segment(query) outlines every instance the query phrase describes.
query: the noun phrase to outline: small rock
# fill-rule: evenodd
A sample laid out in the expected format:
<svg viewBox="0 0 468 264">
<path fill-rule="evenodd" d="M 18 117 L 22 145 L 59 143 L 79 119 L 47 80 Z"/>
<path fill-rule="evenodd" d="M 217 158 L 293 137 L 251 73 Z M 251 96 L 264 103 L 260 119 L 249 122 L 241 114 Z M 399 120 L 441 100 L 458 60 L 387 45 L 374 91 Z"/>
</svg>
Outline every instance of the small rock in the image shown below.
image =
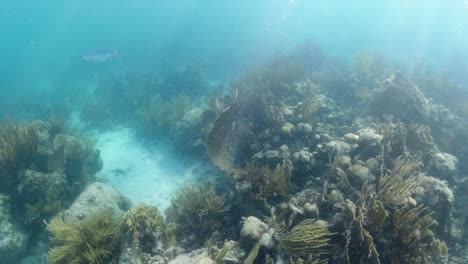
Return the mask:
<svg viewBox="0 0 468 264">
<path fill-rule="evenodd" d="M 259 151 L 261 152 L 258 152 L 253 155 L 253 159 L 261 160 L 266 156 L 262 153 L 264 152 Z"/>
<path fill-rule="evenodd" d="M 287 145 L 283 145 L 281 146 L 280 147 L 280 151 L 284 153 L 289 153 L 289 147 Z"/>
<path fill-rule="evenodd" d="M 262 235 L 268 231 L 269 226 L 257 218 L 253 216 L 250 216 L 244 219 L 244 223 L 241 229 L 240 233 L 241 237 L 250 239 L 255 241 L 259 241 L 261 239 Z"/>
<path fill-rule="evenodd" d="M 349 169 L 352 173 L 360 178 L 362 182 L 371 182 L 375 181 L 375 176 L 370 172 L 369 168 L 366 167 L 360 164 L 355 164 Z"/>
<path fill-rule="evenodd" d="M 270 249 L 274 248 L 275 244 L 273 237 L 268 233 L 264 233 L 261 237 L 259 242 L 261 246 L 262 246 L 266 248 Z"/>
<path fill-rule="evenodd" d="M 348 155 L 345 155 L 341 156 L 337 156 L 334 161 L 334 162 L 339 168 L 344 169 L 348 169 L 351 165 L 351 159 Z"/>
<path fill-rule="evenodd" d="M 288 135 L 290 135 L 292 132 L 294 128 L 294 125 L 290 123 L 286 123 L 282 126 L 281 131 L 282 133 Z"/>
<path fill-rule="evenodd" d="M 344 141 L 349 144 L 354 144 L 358 143 L 359 139 L 359 136 L 353 133 L 349 133 L 344 135 Z"/>
<path fill-rule="evenodd" d="M 374 129 L 370 128 L 365 128 L 358 131 L 359 142 L 361 143 L 370 144 L 380 143 L 383 138 L 383 136 L 377 133 Z"/>
<path fill-rule="evenodd" d="M 330 194 L 328 196 L 328 201 L 330 205 L 338 204 L 343 202 L 344 201 L 343 194 L 338 190 L 332 190 Z"/>
<path fill-rule="evenodd" d="M 333 156 L 338 156 L 347 154 L 350 150 L 350 145 L 342 141 L 332 141 L 328 143 L 325 146 L 326 151 L 330 153 Z"/>
<path fill-rule="evenodd" d="M 446 153 L 439 152 L 433 156 L 431 166 L 429 172 L 431 175 L 438 176 L 444 179 L 447 179 L 452 178 L 457 175 L 457 173 L 458 159 L 454 156 L 450 154 Z"/>
<path fill-rule="evenodd" d="M 293 154 L 294 159 L 303 162 L 309 162 L 313 159 L 313 155 L 309 152 L 305 150 L 301 150 L 296 152 Z"/>
<path fill-rule="evenodd" d="M 313 130 L 311 125 L 306 123 L 299 123 L 297 126 L 296 130 L 300 133 L 311 133 Z"/>
<path fill-rule="evenodd" d="M 279 151 L 275 150 L 269 150 L 265 152 L 265 154 L 266 158 L 271 160 L 272 159 L 276 159 L 281 156 L 280 155 Z"/>
<path fill-rule="evenodd" d="M 304 207 L 304 212 L 309 216 L 307 217 L 313 218 L 317 218 L 319 215 L 319 210 L 317 204 L 313 203 L 305 203 L 303 207 Z"/>
</svg>

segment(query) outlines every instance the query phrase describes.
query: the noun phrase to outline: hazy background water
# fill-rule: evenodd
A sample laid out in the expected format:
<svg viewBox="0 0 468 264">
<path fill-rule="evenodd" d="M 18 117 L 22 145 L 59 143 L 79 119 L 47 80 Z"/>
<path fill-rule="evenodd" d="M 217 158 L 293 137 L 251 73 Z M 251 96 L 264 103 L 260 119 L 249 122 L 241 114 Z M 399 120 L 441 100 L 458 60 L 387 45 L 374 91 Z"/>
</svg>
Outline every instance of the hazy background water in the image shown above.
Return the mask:
<svg viewBox="0 0 468 264">
<path fill-rule="evenodd" d="M 29 89 L 61 89 L 50 84 L 59 81 L 94 80 L 101 72 L 159 72 L 188 63 L 196 64 L 212 79 L 217 80 L 238 74 L 247 65 L 257 62 L 273 53 L 284 51 L 306 40 L 313 39 L 329 54 L 345 57 L 349 57 L 359 51 L 366 50 L 378 51 L 398 60 L 412 60 L 416 58 L 424 58 L 449 71 L 460 71 L 457 76 L 467 73 L 466 63 L 468 42 L 468 1 L 423 0 L 419 1 L 321 1 L 299 0 L 242 0 L 230 1 L 208 0 L 141 0 L 137 1 L 121 0 L 75 0 L 61 1 L 3 0 L 0 7 L 0 87 L 3 99 L 20 90 Z M 83 53 L 96 48 L 106 48 L 118 51 L 123 60 L 116 63 L 93 64 L 82 60 Z"/>
</svg>

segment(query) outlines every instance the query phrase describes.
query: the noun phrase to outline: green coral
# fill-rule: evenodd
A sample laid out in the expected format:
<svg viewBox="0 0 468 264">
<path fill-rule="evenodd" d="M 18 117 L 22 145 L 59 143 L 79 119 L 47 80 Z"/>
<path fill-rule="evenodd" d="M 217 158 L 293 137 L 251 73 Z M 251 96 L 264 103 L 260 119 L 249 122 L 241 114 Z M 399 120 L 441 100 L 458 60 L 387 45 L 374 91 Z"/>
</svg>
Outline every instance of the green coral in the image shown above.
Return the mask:
<svg viewBox="0 0 468 264">
<path fill-rule="evenodd" d="M 123 215 L 122 228 L 129 238 L 137 239 L 144 250 L 150 251 L 153 244 L 155 244 L 158 238 L 157 233 L 163 231 L 164 227 L 164 220 L 157 208 L 152 206 L 140 204 L 133 207 Z"/>
<path fill-rule="evenodd" d="M 119 222 L 113 210 L 105 210 L 97 212 L 91 213 L 84 220 L 66 219 L 59 217 L 53 219 L 47 227 L 51 234 L 50 239 L 53 245 L 48 254 L 48 264 L 68 264 L 72 263 L 81 264 L 86 264 L 90 263 L 94 264 L 109 263 L 113 257 L 115 251 L 119 244 L 120 236 Z"/>
<path fill-rule="evenodd" d="M 330 255 L 330 244 L 332 233 L 330 233 L 327 226 L 320 222 L 313 219 L 307 219 L 294 226 L 291 230 L 280 237 L 280 248 L 294 257 L 301 258 L 307 258 L 320 259 L 322 256 Z"/>
<path fill-rule="evenodd" d="M 179 226 L 178 230 L 186 235 L 190 235 L 192 234 L 201 239 L 203 239 L 222 226 L 222 221 L 224 206 L 224 198 L 216 194 L 215 190 L 212 188 L 204 188 L 192 185 L 187 185 L 177 192 L 171 203 L 172 205 L 167 212 L 168 220 L 177 223 Z"/>
</svg>

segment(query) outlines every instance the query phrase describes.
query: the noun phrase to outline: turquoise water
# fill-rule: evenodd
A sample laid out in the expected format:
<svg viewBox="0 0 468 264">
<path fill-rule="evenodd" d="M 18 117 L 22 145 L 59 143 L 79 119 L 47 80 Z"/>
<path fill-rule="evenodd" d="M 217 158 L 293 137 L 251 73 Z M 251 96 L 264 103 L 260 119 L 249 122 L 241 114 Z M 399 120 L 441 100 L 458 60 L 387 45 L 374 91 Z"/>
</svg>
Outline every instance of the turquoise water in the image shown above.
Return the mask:
<svg viewBox="0 0 468 264">
<path fill-rule="evenodd" d="M 116 210 L 118 218 L 131 213 L 130 206 L 143 202 L 164 215 L 167 229 L 135 231 L 132 236 L 122 231 L 102 263 L 188 263 L 187 256 L 175 257 L 190 252 L 214 259 L 226 240 L 236 243 L 233 263 L 246 263 L 248 254 L 259 254 L 254 263 L 265 263 L 270 257 L 279 264 L 298 257 L 282 239 L 305 219 L 319 219 L 336 251 L 312 256 L 326 263 L 353 263 L 360 258 L 371 258 L 370 241 L 358 241 L 348 233 L 359 220 L 349 221 L 350 214 L 362 220 L 361 227 L 374 241 L 382 263 L 412 263 L 430 254 L 437 263 L 468 263 L 468 216 L 466 210 L 468 179 L 468 1 L 418 0 L 371 1 L 255 0 L 2 0 L 0 4 L 0 170 L 0 263 L 70 263 L 51 260 L 51 250 L 64 244 L 51 239 L 55 234 L 50 225 L 52 219 L 84 219 L 102 204 Z M 417 250 L 405 245 L 393 217 L 423 205 L 423 210 L 408 220 L 410 226 L 422 225 L 416 218 L 434 219 L 431 229 L 410 229 L 407 241 L 428 242 Z M 416 183 L 409 181 L 394 190 L 396 203 L 383 195 L 381 179 L 398 170 L 399 161 L 409 171 L 402 182 L 425 173 L 430 176 Z M 21 154 L 29 144 L 7 133 L 24 135 L 23 126 L 38 134 L 31 160 Z M 250 217 L 257 217 L 263 233 L 256 238 L 242 227 Z M 381 205 L 385 214 L 380 230 L 367 213 Z M 1 155 L 10 153 L 17 154 L 12 161 Z M 77 263 L 88 263 L 82 253 Z M 398 257 L 398 249 L 409 254 Z M 446 241 L 449 252 L 442 252 Z M 139 243 L 148 249 L 134 248 Z"/>
<path fill-rule="evenodd" d="M 189 1 L 153 1 L 145 0 L 134 2 L 121 0 L 113 1 L 6 1 L 2 3 L 0 14 L 0 63 L 2 91 L 32 88 L 41 83 L 62 78 L 86 78 L 88 74 L 108 70 L 109 66 L 88 65 L 81 60 L 82 54 L 89 50 L 98 48 L 117 49 L 124 62 L 124 70 L 139 71 L 158 71 L 181 64 L 195 61 L 203 65 L 205 71 L 216 79 L 235 74 L 244 67 L 272 53 L 285 51 L 306 40 L 314 39 L 329 53 L 347 57 L 361 50 L 376 50 L 398 59 L 426 58 L 438 64 L 448 63 L 452 57 L 466 56 L 468 43 L 468 11 L 466 1 L 312 1 L 299 0 L 231 1 Z"/>
</svg>

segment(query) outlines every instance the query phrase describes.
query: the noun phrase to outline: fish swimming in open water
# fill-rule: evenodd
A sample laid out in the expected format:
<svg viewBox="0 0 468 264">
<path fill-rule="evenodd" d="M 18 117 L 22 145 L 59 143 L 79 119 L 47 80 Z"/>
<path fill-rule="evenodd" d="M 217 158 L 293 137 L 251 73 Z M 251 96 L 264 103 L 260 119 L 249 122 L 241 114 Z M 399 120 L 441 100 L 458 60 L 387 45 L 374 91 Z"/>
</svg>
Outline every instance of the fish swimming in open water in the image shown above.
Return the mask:
<svg viewBox="0 0 468 264">
<path fill-rule="evenodd" d="M 119 57 L 117 51 L 113 50 L 100 49 L 96 49 L 88 52 L 83 55 L 83 59 L 86 61 L 93 62 L 104 62 Z"/>
</svg>

